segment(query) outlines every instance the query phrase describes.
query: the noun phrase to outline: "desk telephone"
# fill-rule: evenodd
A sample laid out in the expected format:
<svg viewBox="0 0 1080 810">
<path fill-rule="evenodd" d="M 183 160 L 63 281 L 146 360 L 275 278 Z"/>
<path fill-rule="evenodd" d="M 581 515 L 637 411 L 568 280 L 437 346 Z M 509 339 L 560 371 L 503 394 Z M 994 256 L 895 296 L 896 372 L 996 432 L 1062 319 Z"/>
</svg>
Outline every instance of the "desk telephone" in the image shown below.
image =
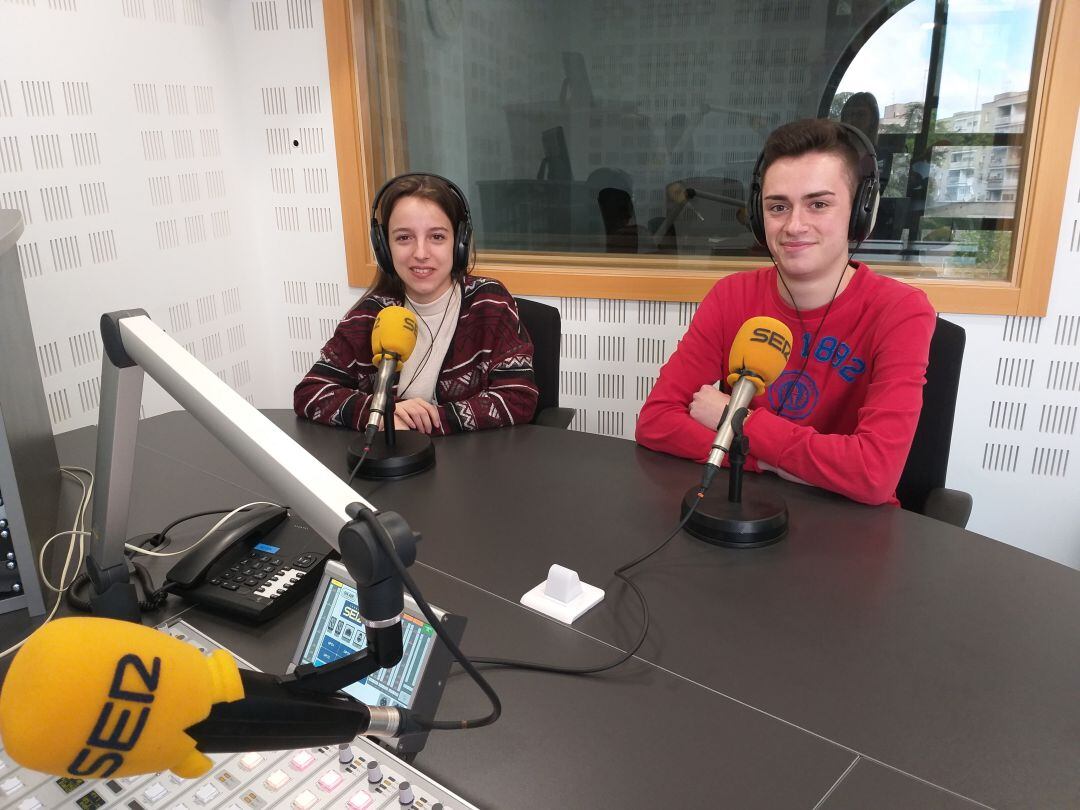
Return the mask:
<svg viewBox="0 0 1080 810">
<path fill-rule="evenodd" d="M 166 575 L 167 585 L 173 593 L 216 612 L 257 623 L 273 618 L 313 589 L 332 550 L 310 527 L 283 507 L 260 507 L 238 514 L 181 559 Z"/>
</svg>

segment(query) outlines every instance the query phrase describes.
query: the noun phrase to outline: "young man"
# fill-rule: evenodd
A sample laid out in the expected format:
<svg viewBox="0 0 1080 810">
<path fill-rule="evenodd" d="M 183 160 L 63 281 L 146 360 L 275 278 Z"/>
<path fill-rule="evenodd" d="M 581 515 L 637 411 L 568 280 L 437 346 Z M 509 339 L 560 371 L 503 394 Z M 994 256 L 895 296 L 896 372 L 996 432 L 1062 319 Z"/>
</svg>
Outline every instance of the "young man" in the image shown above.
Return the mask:
<svg viewBox="0 0 1080 810">
<path fill-rule="evenodd" d="M 771 133 L 762 152 L 751 195 L 751 222 L 773 256 L 774 266 L 731 275 L 717 283 L 701 304 L 687 332 L 663 369 L 639 416 L 636 439 L 646 447 L 704 462 L 729 395 L 713 386 L 728 375 L 728 352 L 738 328 L 751 316 L 771 316 L 789 325 L 793 335 L 793 349 L 785 372 L 753 403 L 743 428 L 751 446 L 746 470 L 770 470 L 787 479 L 825 488 L 866 504 L 897 503 L 895 492 L 920 414 L 929 346 L 936 316 L 924 293 L 850 260 L 850 254 L 872 229 L 877 199 L 877 171 L 871 146 L 848 127 L 828 120 L 812 119 L 786 124 Z"/>
</svg>

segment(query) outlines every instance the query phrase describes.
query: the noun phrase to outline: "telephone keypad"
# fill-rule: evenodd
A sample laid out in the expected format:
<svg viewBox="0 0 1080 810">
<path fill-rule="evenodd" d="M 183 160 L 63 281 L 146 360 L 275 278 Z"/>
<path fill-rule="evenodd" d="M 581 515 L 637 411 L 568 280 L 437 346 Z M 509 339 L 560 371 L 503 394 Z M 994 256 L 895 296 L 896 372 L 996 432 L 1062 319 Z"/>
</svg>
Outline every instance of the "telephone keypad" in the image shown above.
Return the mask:
<svg viewBox="0 0 1080 810">
<path fill-rule="evenodd" d="M 312 529 L 293 517 L 265 536 L 243 541 L 251 544 L 223 565 L 211 571 L 198 587 L 181 595 L 206 607 L 258 622 L 272 617 L 310 591 L 318 582 L 323 565 L 331 551 Z M 253 547 L 264 543 L 282 548 L 276 557 L 272 550 Z"/>
</svg>

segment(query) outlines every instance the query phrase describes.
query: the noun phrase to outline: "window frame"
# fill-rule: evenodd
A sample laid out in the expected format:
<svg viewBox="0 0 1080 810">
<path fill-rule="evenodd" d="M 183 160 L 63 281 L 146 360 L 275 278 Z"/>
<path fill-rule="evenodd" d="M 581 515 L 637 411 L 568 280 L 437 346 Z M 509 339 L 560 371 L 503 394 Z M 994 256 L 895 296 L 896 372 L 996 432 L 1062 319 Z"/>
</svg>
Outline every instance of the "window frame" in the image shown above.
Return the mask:
<svg viewBox="0 0 1080 810">
<path fill-rule="evenodd" d="M 905 281 L 926 292 L 935 308 L 942 312 L 1034 316 L 1046 315 L 1062 217 L 1068 173 L 1060 158 L 1072 155 L 1080 96 L 1080 83 L 1070 78 L 1080 75 L 1080 49 L 1070 44 L 1080 41 L 1080 2 L 1044 0 L 1040 6 L 1028 99 L 1030 134 L 1021 179 L 1009 281 L 937 279 L 917 277 L 931 268 L 876 262 L 875 269 Z M 376 82 L 368 81 L 368 42 L 387 37 L 386 4 L 380 0 L 323 0 L 324 19 L 348 281 L 351 287 L 369 287 L 377 268 L 369 242 L 370 204 L 378 185 L 376 163 L 404 171 L 404 122 L 393 114 L 388 137 L 370 124 L 372 102 L 378 100 L 384 113 L 400 109 L 396 102 L 396 68 L 383 42 Z M 762 265 L 759 257 L 713 259 L 644 255 L 478 251 L 476 272 L 499 279 L 516 294 L 548 296 L 698 302 L 722 276 Z"/>
</svg>

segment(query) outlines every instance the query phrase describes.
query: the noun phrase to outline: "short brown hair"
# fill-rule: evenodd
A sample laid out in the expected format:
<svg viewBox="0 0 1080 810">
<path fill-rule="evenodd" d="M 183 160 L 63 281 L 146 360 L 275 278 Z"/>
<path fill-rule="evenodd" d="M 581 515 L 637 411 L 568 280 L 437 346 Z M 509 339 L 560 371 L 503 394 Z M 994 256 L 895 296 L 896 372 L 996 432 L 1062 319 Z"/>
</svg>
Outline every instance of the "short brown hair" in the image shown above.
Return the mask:
<svg viewBox="0 0 1080 810">
<path fill-rule="evenodd" d="M 811 153 L 821 153 L 834 154 L 842 158 L 847 167 L 852 191 L 857 188 L 859 180 L 859 155 L 851 141 L 851 136 L 839 123 L 829 119 L 804 119 L 782 125 L 770 133 L 763 148 L 760 175 L 762 186 L 769 166 L 779 159 L 800 156 Z"/>
</svg>

